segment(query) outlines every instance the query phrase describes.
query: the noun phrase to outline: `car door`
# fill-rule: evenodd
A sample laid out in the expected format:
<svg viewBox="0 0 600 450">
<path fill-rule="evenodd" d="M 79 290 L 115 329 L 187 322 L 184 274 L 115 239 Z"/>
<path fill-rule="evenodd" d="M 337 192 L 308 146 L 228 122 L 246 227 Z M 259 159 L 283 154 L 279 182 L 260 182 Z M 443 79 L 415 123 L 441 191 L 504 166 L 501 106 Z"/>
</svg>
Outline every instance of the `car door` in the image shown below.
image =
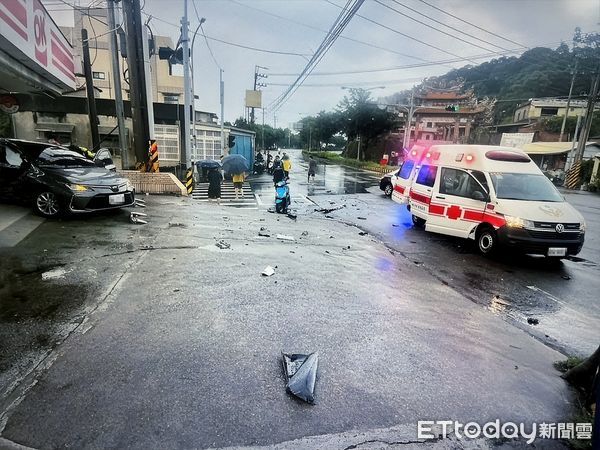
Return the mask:
<svg viewBox="0 0 600 450">
<path fill-rule="evenodd" d="M 439 179 L 439 184 L 437 184 L 429 206 L 429 218 L 427 222 L 427 229 L 431 231 L 460 237 L 467 238 L 473 227 L 482 222 L 488 198 L 487 182 L 484 173 L 477 171 L 471 171 L 455 168 L 442 167 Z"/>
<path fill-rule="evenodd" d="M 399 170 L 391 178 L 393 188 L 392 199 L 397 202 L 403 204 L 407 203 L 410 186 L 415 167 L 415 161 L 409 159 L 404 162 Z"/>
<path fill-rule="evenodd" d="M 0 143 L 0 197 L 6 200 L 14 200 L 23 197 L 20 187 L 25 170 L 24 165 L 24 160 L 21 154 L 15 149 L 4 143 Z"/>
<path fill-rule="evenodd" d="M 415 181 L 412 184 L 410 188 L 410 205 L 412 214 L 424 220 L 428 220 L 428 216 L 429 206 L 433 192 L 433 188 L 435 183 L 438 171 L 438 166 L 432 165 L 422 165 L 417 173 Z"/>
</svg>

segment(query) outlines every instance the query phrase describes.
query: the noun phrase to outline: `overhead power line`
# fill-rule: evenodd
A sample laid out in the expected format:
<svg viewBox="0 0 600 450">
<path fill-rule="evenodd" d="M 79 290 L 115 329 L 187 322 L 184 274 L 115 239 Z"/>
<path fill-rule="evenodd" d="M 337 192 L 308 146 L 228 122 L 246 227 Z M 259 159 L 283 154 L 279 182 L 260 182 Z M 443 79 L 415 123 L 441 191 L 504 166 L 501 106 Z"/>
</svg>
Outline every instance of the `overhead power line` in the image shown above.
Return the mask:
<svg viewBox="0 0 600 450">
<path fill-rule="evenodd" d="M 254 6 L 234 0 L 228 0 L 231 2 L 249 9 L 251 9 L 276 18 L 282 20 L 310 29 L 324 33 L 328 32 L 327 30 L 288 18 Z M 425 62 L 427 60 L 417 56 L 403 53 L 389 48 L 383 47 L 347 36 L 340 35 L 339 39 L 342 39 L 360 44 L 395 54 L 405 57 Z"/>
<path fill-rule="evenodd" d="M 421 44 L 439 51 L 446 54 L 456 57 L 461 58 L 461 56 L 429 43 L 407 34 L 388 26 L 369 18 L 359 14 L 355 14 L 359 17 L 369 22 L 379 26 L 393 32 L 406 38 L 412 40 Z M 330 0 L 324 0 L 328 3 L 338 8 L 343 8 Z"/>
<path fill-rule="evenodd" d="M 464 23 L 474 27 L 489 34 L 504 40 L 511 43 L 523 47 L 527 47 L 522 44 L 493 32 L 479 26 L 473 23 L 463 19 L 436 6 L 424 0 L 418 0 L 422 3 L 425 4 L 434 9 L 458 20 Z"/>
<path fill-rule="evenodd" d="M 249 50 L 266 53 L 282 55 L 297 56 L 305 58 L 312 55 L 309 54 L 293 52 L 281 51 L 261 48 L 249 46 L 220 39 L 212 37 L 207 35 L 206 39 L 232 46 Z M 180 25 L 159 18 L 154 16 L 152 16 L 154 20 L 156 20 L 179 29 Z M 149 16 L 151 15 L 142 11 L 142 14 Z"/>
<path fill-rule="evenodd" d="M 375 2 L 384 7 L 404 17 L 406 17 L 428 28 L 457 40 L 476 47 L 486 51 L 493 51 L 492 49 L 473 43 L 453 34 L 446 32 L 435 27 L 400 11 L 396 9 L 391 6 L 384 3 L 379 0 L 375 0 Z"/>
<path fill-rule="evenodd" d="M 509 50 L 506 48 L 498 45 L 462 30 L 461 30 L 436 19 L 414 8 L 408 6 L 404 4 L 397 0 L 391 0 L 396 4 L 402 7 L 418 14 L 436 23 L 463 35 L 492 46 L 502 50 Z M 454 35 L 451 36 L 458 39 L 458 37 Z M 434 29 L 436 28 L 429 26 Z"/>
<path fill-rule="evenodd" d="M 301 73 L 285 92 L 280 95 L 270 106 L 275 110 L 281 107 L 294 93 L 310 74 L 323 58 L 357 12 L 363 4 L 365 0 L 348 0 L 346 4 L 332 25 L 326 37 L 325 37 L 315 53 Z"/>
</svg>

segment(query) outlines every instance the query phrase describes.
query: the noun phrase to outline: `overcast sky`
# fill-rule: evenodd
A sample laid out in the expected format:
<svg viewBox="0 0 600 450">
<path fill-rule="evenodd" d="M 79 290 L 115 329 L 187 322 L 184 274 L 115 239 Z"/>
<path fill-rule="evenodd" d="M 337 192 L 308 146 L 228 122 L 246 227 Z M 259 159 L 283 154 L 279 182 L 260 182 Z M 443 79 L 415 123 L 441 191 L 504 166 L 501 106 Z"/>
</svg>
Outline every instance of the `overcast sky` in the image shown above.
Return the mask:
<svg viewBox="0 0 600 450">
<path fill-rule="evenodd" d="M 265 123 L 273 124 L 275 113 L 278 126 L 285 127 L 303 116 L 334 108 L 345 94 L 340 86 L 365 87 L 386 86 L 373 91 L 374 96 L 386 96 L 403 89 L 409 88 L 425 77 L 443 74 L 452 68 L 470 64 L 466 61 L 398 70 L 355 74 L 317 75 L 321 72 L 357 71 L 401 66 L 471 57 L 518 49 L 522 45 L 529 47 L 541 45 L 555 47 L 563 40 L 570 44 L 576 26 L 587 32 L 599 31 L 600 13 L 600 0 L 424 0 L 432 5 L 499 36 L 488 33 L 447 15 L 418 0 L 366 0 L 358 13 L 366 18 L 355 16 L 302 87 L 277 111 L 265 110 Z M 296 78 L 276 74 L 298 74 L 306 65 L 307 59 L 318 47 L 347 0 L 201 0 L 195 0 L 199 15 L 206 18 L 204 29 L 207 36 L 237 44 L 278 52 L 305 54 L 301 56 L 259 52 L 209 40 L 215 58 L 224 71 L 225 89 L 225 120 L 232 121 L 244 114 L 244 90 L 252 88 L 255 65 L 268 67 L 262 103 L 268 106 Z M 219 113 L 219 71 L 202 36 L 198 34 L 194 48 L 196 93 L 199 97 L 196 108 Z M 155 34 L 171 36 L 175 42 L 179 36 L 178 24 L 183 13 L 184 0 L 146 0 L 143 11 L 155 17 L 151 22 Z M 189 0 L 190 27 L 193 32 L 199 21 Z M 427 24 L 420 24 L 388 8 L 384 4 Z M 488 57 L 473 60 L 480 63 L 492 57 Z M 445 27 L 431 20 L 436 20 L 455 29 Z M 262 121 L 262 113 L 257 111 L 257 120 Z M 364 19 L 378 22 L 391 30 Z M 457 38 L 472 42 L 473 46 Z"/>
</svg>

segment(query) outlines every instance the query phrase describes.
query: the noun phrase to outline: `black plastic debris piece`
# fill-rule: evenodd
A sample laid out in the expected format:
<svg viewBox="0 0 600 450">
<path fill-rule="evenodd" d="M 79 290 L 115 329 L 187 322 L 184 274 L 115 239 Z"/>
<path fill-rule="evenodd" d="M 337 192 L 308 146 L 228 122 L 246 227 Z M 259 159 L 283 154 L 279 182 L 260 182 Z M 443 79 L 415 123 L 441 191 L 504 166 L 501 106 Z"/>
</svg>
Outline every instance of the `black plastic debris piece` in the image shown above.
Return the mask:
<svg viewBox="0 0 600 450">
<path fill-rule="evenodd" d="M 318 362 L 318 353 L 302 354 L 289 354 L 282 352 L 282 361 L 286 379 L 286 388 L 287 392 L 301 399 L 310 404 L 314 404 L 314 390 L 316 378 Z"/>
<path fill-rule="evenodd" d="M 367 218 L 365 217 L 359 217 L 361 216 L 357 217 L 357 219 L 363 220 L 367 220 Z"/>
<path fill-rule="evenodd" d="M 563 275 L 562 278 L 566 280 L 570 280 L 572 278 L 568 275 Z"/>
<path fill-rule="evenodd" d="M 527 321 L 528 324 L 533 325 L 537 325 L 539 324 L 539 320 L 535 318 L 528 318 Z"/>
<path fill-rule="evenodd" d="M 289 214 L 288 212 L 287 217 L 295 221 L 297 219 L 297 215 L 290 213 Z"/>
<path fill-rule="evenodd" d="M 228 249 L 230 248 L 230 244 L 224 241 L 224 240 L 220 240 L 215 244 L 218 248 L 223 249 Z"/>
<path fill-rule="evenodd" d="M 369 234 L 366 232 L 362 231 L 358 233 L 361 237 L 362 236 Z"/>
</svg>

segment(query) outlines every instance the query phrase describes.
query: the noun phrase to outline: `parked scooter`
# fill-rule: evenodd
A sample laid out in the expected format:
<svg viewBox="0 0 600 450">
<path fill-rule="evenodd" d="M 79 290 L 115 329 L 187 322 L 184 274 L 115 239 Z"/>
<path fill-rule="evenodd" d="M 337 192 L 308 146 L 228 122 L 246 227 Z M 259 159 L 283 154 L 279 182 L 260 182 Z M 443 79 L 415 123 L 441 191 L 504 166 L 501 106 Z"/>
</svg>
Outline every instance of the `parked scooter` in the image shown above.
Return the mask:
<svg viewBox="0 0 600 450">
<path fill-rule="evenodd" d="M 276 183 L 275 188 L 275 208 L 277 213 L 287 213 L 288 208 L 291 202 L 289 187 L 285 179 Z"/>
</svg>

